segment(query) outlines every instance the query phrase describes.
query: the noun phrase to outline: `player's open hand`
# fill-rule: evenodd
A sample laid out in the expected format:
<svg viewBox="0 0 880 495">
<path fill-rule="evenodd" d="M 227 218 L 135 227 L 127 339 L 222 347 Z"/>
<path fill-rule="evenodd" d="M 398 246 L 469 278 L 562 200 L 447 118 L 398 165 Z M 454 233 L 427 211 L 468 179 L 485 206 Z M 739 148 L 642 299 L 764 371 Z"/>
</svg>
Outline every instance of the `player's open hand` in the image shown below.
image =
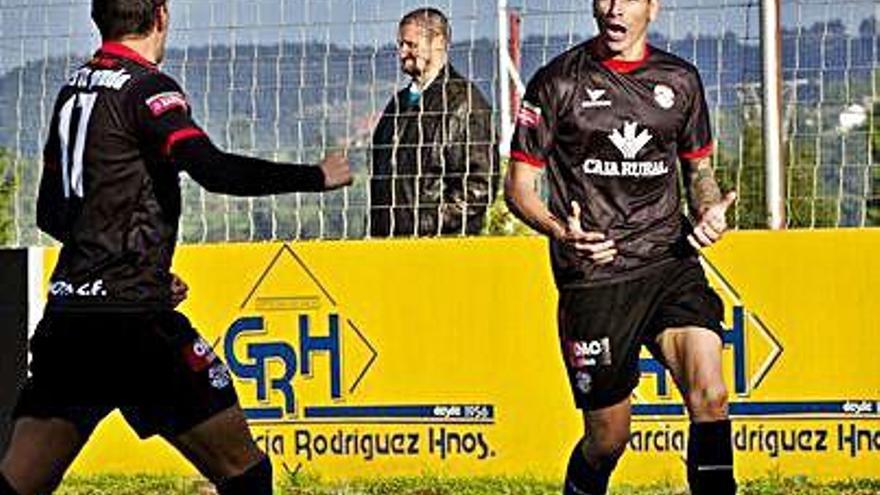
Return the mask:
<svg viewBox="0 0 880 495">
<path fill-rule="evenodd" d="M 325 177 L 325 190 L 331 190 L 351 185 L 353 181 L 349 160 L 345 154 L 337 152 L 327 154 L 320 165 Z"/>
<path fill-rule="evenodd" d="M 737 196 L 736 191 L 730 191 L 723 197 L 721 201 L 710 206 L 704 210 L 698 219 L 692 234 L 688 236 L 688 242 L 697 249 L 711 245 L 720 240 L 727 228 L 726 217 L 727 210 L 735 203 Z"/>
<path fill-rule="evenodd" d="M 567 219 L 566 229 L 560 240 L 575 250 L 580 256 L 600 265 L 612 263 L 618 253 L 614 241 L 609 239 L 601 232 L 584 231 L 581 221 L 581 209 L 577 201 L 571 202 L 572 212 Z"/>
<path fill-rule="evenodd" d="M 172 273 L 171 290 L 171 298 L 172 306 L 176 308 L 180 304 L 188 297 L 188 285 L 176 274 Z"/>
</svg>

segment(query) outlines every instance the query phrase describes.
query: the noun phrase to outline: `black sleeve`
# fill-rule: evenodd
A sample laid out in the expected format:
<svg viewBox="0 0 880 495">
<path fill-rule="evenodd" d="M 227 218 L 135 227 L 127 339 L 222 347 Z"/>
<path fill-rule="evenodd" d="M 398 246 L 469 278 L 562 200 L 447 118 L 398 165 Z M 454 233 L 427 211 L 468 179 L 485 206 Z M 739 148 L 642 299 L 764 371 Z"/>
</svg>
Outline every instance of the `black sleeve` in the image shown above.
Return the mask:
<svg viewBox="0 0 880 495">
<path fill-rule="evenodd" d="M 683 159 L 694 160 L 706 157 L 712 153 L 713 144 L 710 121 L 710 115 L 705 97 L 703 85 L 698 72 L 693 68 L 689 80 L 690 91 L 686 117 L 682 129 L 680 129 L 677 144 L 679 157 Z"/>
<path fill-rule="evenodd" d="M 546 163 L 554 142 L 555 122 L 553 99 L 553 93 L 549 86 L 546 69 L 539 72 L 529 83 L 516 118 L 514 135 L 512 139 L 510 157 L 515 160 L 529 164 L 537 168 L 543 168 Z"/>
<path fill-rule="evenodd" d="M 282 164 L 254 158 L 222 152 L 204 135 L 176 142 L 172 147 L 170 157 L 198 183 L 210 192 L 242 196 L 256 196 L 300 192 L 316 192 L 325 190 L 325 178 L 322 170 L 317 166 Z"/>
<path fill-rule="evenodd" d="M 241 196 L 254 196 L 324 190 L 324 173 L 318 166 L 299 166 L 288 164 L 280 164 L 259 159 L 226 153 L 218 149 L 192 119 L 190 106 L 184 93 L 174 80 L 160 72 L 149 76 L 139 83 L 134 99 L 136 107 L 140 136 L 154 152 L 166 157 L 206 189 L 212 192 Z"/>
<path fill-rule="evenodd" d="M 156 155 L 167 157 L 175 143 L 188 139 L 206 135 L 191 118 L 191 108 L 185 93 L 173 79 L 159 71 L 140 80 L 133 92 L 133 102 L 138 135 L 141 141 Z"/>
</svg>

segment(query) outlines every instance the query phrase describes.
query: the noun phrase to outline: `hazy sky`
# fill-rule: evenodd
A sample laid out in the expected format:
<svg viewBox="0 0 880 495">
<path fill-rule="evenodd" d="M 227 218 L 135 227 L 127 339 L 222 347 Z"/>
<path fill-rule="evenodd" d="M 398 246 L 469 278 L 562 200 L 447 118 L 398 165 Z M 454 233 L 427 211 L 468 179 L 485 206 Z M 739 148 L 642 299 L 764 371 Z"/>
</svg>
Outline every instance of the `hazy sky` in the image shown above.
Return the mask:
<svg viewBox="0 0 880 495">
<path fill-rule="evenodd" d="M 281 40 L 303 40 L 332 41 L 342 44 L 384 44 L 394 40 L 396 21 L 402 13 L 419 6 L 435 5 L 449 13 L 453 23 L 455 41 L 497 37 L 497 0 L 287 0 L 170 0 L 173 30 L 170 46 L 245 43 L 272 43 Z M 0 71 L 51 55 L 89 52 L 97 45 L 97 36 L 89 18 L 89 0 L 0 0 Z M 663 0 L 663 10 L 654 30 L 673 38 L 692 33 L 716 34 L 728 30 L 753 40 L 759 32 L 757 0 Z M 565 34 L 580 40 L 593 32 L 593 26 L 588 10 L 589 0 L 509 0 L 510 6 L 519 8 L 523 14 L 525 35 Z M 880 16 L 880 3 L 873 0 L 784 0 L 781 7 L 784 26 L 810 25 L 823 19 L 840 18 L 853 33 L 861 20 L 872 15 Z"/>
</svg>

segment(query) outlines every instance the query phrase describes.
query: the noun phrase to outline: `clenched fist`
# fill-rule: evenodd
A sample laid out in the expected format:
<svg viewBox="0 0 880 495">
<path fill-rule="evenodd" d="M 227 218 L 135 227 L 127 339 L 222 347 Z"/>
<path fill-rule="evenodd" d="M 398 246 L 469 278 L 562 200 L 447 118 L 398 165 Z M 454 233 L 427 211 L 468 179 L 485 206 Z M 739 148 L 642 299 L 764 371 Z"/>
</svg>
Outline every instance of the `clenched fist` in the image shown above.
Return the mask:
<svg viewBox="0 0 880 495">
<path fill-rule="evenodd" d="M 325 190 L 331 190 L 336 189 L 350 185 L 353 181 L 350 165 L 347 157 L 343 153 L 337 152 L 326 155 L 320 165 L 325 177 Z"/>
</svg>

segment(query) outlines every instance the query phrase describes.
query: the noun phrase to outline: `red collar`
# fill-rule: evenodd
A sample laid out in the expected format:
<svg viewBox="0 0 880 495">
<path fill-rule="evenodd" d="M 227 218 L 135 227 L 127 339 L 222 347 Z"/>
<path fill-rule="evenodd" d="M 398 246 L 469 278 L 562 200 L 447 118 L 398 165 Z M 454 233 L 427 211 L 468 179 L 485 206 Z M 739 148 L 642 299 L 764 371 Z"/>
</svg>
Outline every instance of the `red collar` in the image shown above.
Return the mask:
<svg viewBox="0 0 880 495">
<path fill-rule="evenodd" d="M 98 52 L 126 59 L 127 59 L 151 69 L 156 69 L 156 64 L 148 60 L 134 50 L 121 43 L 117 42 L 108 41 L 103 43 Z"/>
<path fill-rule="evenodd" d="M 641 59 L 633 61 L 618 60 L 609 58 L 601 61 L 602 64 L 608 69 L 618 73 L 628 73 L 633 71 L 644 65 L 644 64 L 650 55 L 651 51 L 650 45 L 646 44 L 645 45 Z"/>
</svg>

